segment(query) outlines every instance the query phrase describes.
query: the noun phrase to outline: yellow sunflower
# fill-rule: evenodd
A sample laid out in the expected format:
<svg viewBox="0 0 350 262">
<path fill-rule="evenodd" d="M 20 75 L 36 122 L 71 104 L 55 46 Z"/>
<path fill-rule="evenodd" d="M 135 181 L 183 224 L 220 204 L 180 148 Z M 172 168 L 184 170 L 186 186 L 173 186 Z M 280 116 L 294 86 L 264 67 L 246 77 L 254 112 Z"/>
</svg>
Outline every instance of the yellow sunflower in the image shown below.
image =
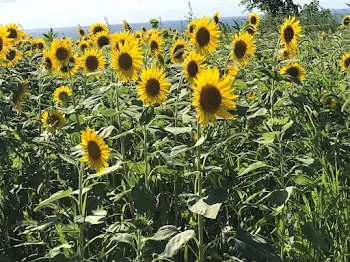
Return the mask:
<svg viewBox="0 0 350 262">
<path fill-rule="evenodd" d="M 324 31 L 322 31 L 321 35 L 324 40 L 327 36 L 327 33 Z"/>
<path fill-rule="evenodd" d="M 213 17 L 213 19 L 215 23 L 216 24 L 220 23 L 219 22 L 220 15 L 219 12 L 216 11 Z"/>
<path fill-rule="evenodd" d="M 281 48 L 278 52 L 280 59 L 285 60 L 291 59 L 297 54 L 293 53 L 295 52 L 291 53 L 286 50 L 287 49 Z"/>
<path fill-rule="evenodd" d="M 142 54 L 137 45 L 131 45 L 127 42 L 123 45 L 119 45 L 119 50 L 114 50 L 111 55 L 112 59 L 112 68 L 116 69 L 117 76 L 121 77 L 123 82 L 127 82 L 131 80 L 137 80 L 139 71 L 142 65 L 142 61 L 143 57 Z"/>
<path fill-rule="evenodd" d="M 165 61 L 163 55 L 159 52 L 157 51 L 156 55 L 157 61 L 160 66 L 164 68 L 166 64 L 165 65 Z"/>
<path fill-rule="evenodd" d="M 260 16 L 256 13 L 251 13 L 249 16 L 249 23 L 255 27 L 257 28 L 259 26 L 260 22 Z"/>
<path fill-rule="evenodd" d="M 3 61 L 2 66 L 7 67 L 13 67 L 17 62 L 21 60 L 22 56 L 22 52 L 17 50 L 13 48 L 12 48 L 8 50 L 6 55 L 6 59 Z"/>
<path fill-rule="evenodd" d="M 104 31 L 108 33 L 109 31 L 109 29 L 107 25 L 102 23 L 95 23 L 90 26 L 89 33 L 91 37 L 95 36 L 98 33 Z"/>
<path fill-rule="evenodd" d="M 176 63 L 182 63 L 187 55 L 188 51 L 188 46 L 186 42 L 182 39 L 178 39 L 174 44 L 171 49 L 170 53 L 171 57 L 171 61 L 175 64 Z"/>
<path fill-rule="evenodd" d="M 236 65 L 230 65 L 232 66 L 228 66 L 226 70 L 226 75 L 232 78 L 235 78 L 237 76 L 239 69 Z"/>
<path fill-rule="evenodd" d="M 102 53 L 99 49 L 93 49 L 95 48 L 90 49 L 86 49 L 81 59 L 80 60 L 80 65 L 86 73 L 90 73 L 100 71 L 98 70 L 103 70 L 105 66 L 105 59 L 102 54 Z"/>
<path fill-rule="evenodd" d="M 8 33 L 7 38 L 8 38 L 13 41 L 10 42 L 14 45 L 19 43 L 23 40 L 25 35 L 23 30 L 20 29 L 18 24 L 11 24 L 13 23 L 5 25 L 5 29 L 7 32 Z"/>
<path fill-rule="evenodd" d="M 86 51 L 84 50 L 91 47 L 91 42 L 88 40 L 83 40 L 79 41 L 78 47 L 81 52 L 82 52 Z"/>
<path fill-rule="evenodd" d="M 15 106 L 17 114 L 21 114 L 22 112 L 22 104 L 29 96 L 29 89 L 28 84 L 29 83 L 25 82 L 19 85 L 19 89 L 15 92 L 13 94 L 13 102 Z"/>
<path fill-rule="evenodd" d="M 84 29 L 80 26 L 79 25 L 78 32 L 79 36 L 82 38 L 84 38 L 86 34 Z"/>
<path fill-rule="evenodd" d="M 253 57 L 255 53 L 256 49 L 256 45 L 252 35 L 251 35 L 247 32 L 242 33 L 242 32 L 235 34 L 233 39 L 232 44 L 231 58 L 242 65 L 245 65 L 249 63 L 249 59 Z"/>
<path fill-rule="evenodd" d="M 246 31 L 244 32 L 248 32 L 250 35 L 254 36 L 257 31 L 256 27 L 252 25 L 247 25 L 249 26 L 246 26 L 244 30 Z"/>
<path fill-rule="evenodd" d="M 57 87 L 53 94 L 53 97 L 54 101 L 58 104 L 63 105 L 67 104 L 67 103 L 69 99 L 72 95 L 72 91 L 69 87 L 65 86 L 62 86 L 58 88 Z"/>
<path fill-rule="evenodd" d="M 191 51 L 186 59 L 183 64 L 183 70 L 188 81 L 192 84 L 194 81 L 194 80 L 198 75 L 204 69 L 205 65 L 205 57 L 195 51 Z"/>
<path fill-rule="evenodd" d="M 155 105 L 153 104 L 164 102 L 166 101 L 166 95 L 169 91 L 169 87 L 171 84 L 169 83 L 163 70 L 159 68 L 154 67 L 152 68 L 146 68 L 142 69 L 141 77 L 141 81 L 138 86 L 136 86 L 140 99 L 146 104 Z"/>
<path fill-rule="evenodd" d="M 250 100 L 254 100 L 256 97 L 256 92 L 254 91 L 250 91 L 247 95 L 248 99 Z"/>
<path fill-rule="evenodd" d="M 350 63 L 350 53 L 346 53 L 348 54 L 343 55 L 340 61 L 340 64 L 343 71 L 347 71 L 349 69 Z"/>
<path fill-rule="evenodd" d="M 57 40 L 59 39 L 54 39 L 51 44 L 51 51 L 53 62 L 52 60 L 54 67 L 58 67 L 63 64 L 68 62 L 71 57 L 72 57 L 73 53 L 72 42 L 67 39 L 63 39 Z"/>
<path fill-rule="evenodd" d="M 62 113 L 56 110 L 47 110 L 49 111 L 45 111 L 42 115 L 42 121 L 43 127 L 44 127 L 51 131 L 56 131 L 54 130 L 59 129 L 65 126 L 66 122 L 65 115 Z"/>
<path fill-rule="evenodd" d="M 143 39 L 143 35 L 141 31 L 137 30 L 136 32 L 135 30 L 134 36 L 138 42 L 140 44 L 141 44 Z"/>
<path fill-rule="evenodd" d="M 191 20 L 187 25 L 187 33 L 190 37 L 191 36 L 195 29 L 195 26 L 196 20 Z"/>
<path fill-rule="evenodd" d="M 162 38 L 158 35 L 154 34 L 154 36 L 153 34 L 149 40 L 150 49 L 152 56 L 154 56 L 155 57 L 157 53 L 158 52 L 162 54 L 163 52 L 163 42 Z"/>
<path fill-rule="evenodd" d="M 124 31 L 128 31 L 128 33 L 131 29 L 130 25 L 129 24 L 126 20 L 121 21 L 123 22 L 124 30 Z"/>
<path fill-rule="evenodd" d="M 34 42 L 35 44 L 36 49 L 40 51 L 41 53 L 42 51 L 45 47 L 46 44 L 44 39 L 42 38 L 36 38 Z"/>
<path fill-rule="evenodd" d="M 105 31 L 102 31 L 94 35 L 94 37 L 92 39 L 93 43 L 97 48 L 101 48 L 110 44 L 110 37 L 109 33 Z"/>
<path fill-rule="evenodd" d="M 284 45 L 286 50 L 291 53 L 295 53 L 295 51 L 297 47 L 297 39 L 301 37 L 301 33 L 300 35 L 302 29 L 300 25 L 299 26 L 300 21 L 297 21 L 295 17 L 289 17 L 281 26 L 281 33 L 280 31 L 281 37 L 281 45 Z"/>
<path fill-rule="evenodd" d="M 146 32 L 147 30 L 143 25 L 141 28 L 143 32 Z"/>
<path fill-rule="evenodd" d="M 126 43 L 127 41 L 129 44 L 130 45 L 137 45 L 138 43 L 136 39 L 134 37 L 134 35 L 133 35 L 128 32 L 121 32 L 119 33 L 114 33 L 111 37 L 111 44 L 112 50 L 119 50 L 119 45 L 122 45 Z"/>
<path fill-rule="evenodd" d="M 280 72 L 283 76 L 283 74 L 287 74 L 292 77 L 299 79 L 299 81 L 300 81 L 304 80 L 305 76 L 305 70 L 300 64 L 296 63 L 292 63 L 292 64 L 285 65 L 285 66 L 281 68 Z"/>
<path fill-rule="evenodd" d="M 64 77 L 68 78 L 74 76 L 77 72 L 79 68 L 80 62 L 79 63 L 79 58 L 77 54 L 74 54 L 69 60 L 67 63 L 62 64 L 57 67 L 56 68 L 56 73 L 61 76 Z"/>
<path fill-rule="evenodd" d="M 217 48 L 219 43 L 220 32 L 217 27 L 214 21 L 210 21 L 210 19 L 206 17 L 204 17 L 201 19 L 195 20 L 194 23 L 195 28 L 191 36 L 192 43 L 199 53 L 204 54 L 208 54 L 208 53 L 212 54 Z"/>
<path fill-rule="evenodd" d="M 231 109 L 235 109 L 236 103 L 232 100 L 238 98 L 238 95 L 232 94 L 233 88 L 231 87 L 232 81 L 229 77 L 220 78 L 220 74 L 218 69 L 210 69 L 203 70 L 194 81 L 196 83 L 193 87 L 194 91 L 193 98 L 193 106 L 196 108 L 198 121 L 205 125 L 210 121 L 214 124 L 217 116 L 228 119 L 232 119 L 233 117 L 227 110 Z"/>
<path fill-rule="evenodd" d="M 90 167 L 95 169 L 97 173 L 101 173 L 104 169 L 108 167 L 108 163 L 107 161 L 110 155 L 111 150 L 105 142 L 103 137 L 98 136 L 95 130 L 87 126 L 86 130 L 82 131 L 81 136 L 81 141 L 82 141 L 81 145 L 84 151 L 84 156 L 82 157 L 82 161 L 88 163 Z"/>
<path fill-rule="evenodd" d="M 342 25 L 347 28 L 349 28 L 350 26 L 350 15 L 347 15 L 343 17 L 342 21 Z"/>
<path fill-rule="evenodd" d="M 150 38 L 153 36 L 159 36 L 160 34 L 160 32 L 156 29 L 151 29 L 147 31 L 146 31 L 144 35 L 144 41 L 147 43 L 149 43 Z"/>
<path fill-rule="evenodd" d="M 11 46 L 9 38 L 7 38 L 8 33 L 7 32 L 5 29 L 0 26 L 0 60 L 2 59 L 6 59 L 6 57 L 9 46 Z"/>
<path fill-rule="evenodd" d="M 52 52 L 50 50 L 44 49 L 43 52 L 43 57 L 42 62 L 44 67 L 48 72 L 50 75 L 54 69 L 53 65 L 53 61 Z"/>
</svg>

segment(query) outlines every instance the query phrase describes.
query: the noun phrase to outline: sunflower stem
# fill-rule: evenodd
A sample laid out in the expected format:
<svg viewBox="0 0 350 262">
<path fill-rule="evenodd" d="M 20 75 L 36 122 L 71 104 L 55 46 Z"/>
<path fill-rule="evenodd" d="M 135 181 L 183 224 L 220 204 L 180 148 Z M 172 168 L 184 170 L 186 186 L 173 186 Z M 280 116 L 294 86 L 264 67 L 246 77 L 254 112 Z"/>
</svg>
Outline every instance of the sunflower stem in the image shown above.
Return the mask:
<svg viewBox="0 0 350 262">
<path fill-rule="evenodd" d="M 199 250 L 198 258 L 199 258 L 198 262 L 204 262 L 205 260 L 204 239 L 203 241 L 204 227 L 204 218 L 202 215 L 198 215 L 198 241 L 199 239 L 198 246 L 198 252 Z M 201 146 L 197 146 L 196 149 L 196 159 L 197 179 L 198 183 L 197 192 L 198 196 L 202 197 L 202 185 L 203 181 L 201 169 L 200 154 Z M 198 139 L 202 138 L 201 137 L 201 127 L 199 121 L 197 121 L 197 129 Z"/>
<path fill-rule="evenodd" d="M 78 198 L 79 206 L 79 212 L 82 217 L 84 217 L 84 221 L 85 219 L 85 211 L 83 207 L 83 183 L 84 167 L 82 163 L 79 169 L 79 194 Z M 80 223 L 79 226 L 79 253 L 82 261 L 84 261 L 84 232 L 83 223 Z"/>
<path fill-rule="evenodd" d="M 39 96 L 38 100 L 39 108 L 39 133 L 43 132 L 42 131 L 42 126 L 41 119 L 42 115 L 41 104 L 41 95 L 43 91 L 42 88 L 42 70 L 40 66 L 39 69 L 39 84 L 38 82 L 39 88 Z"/>
<path fill-rule="evenodd" d="M 73 105 L 76 118 L 76 120 L 79 127 L 80 125 L 80 123 L 78 115 L 76 108 L 75 92 L 74 91 L 74 82 L 71 81 L 71 74 L 69 66 L 68 65 L 68 70 L 69 78 L 71 83 L 72 95 L 72 101 Z M 85 88 L 83 89 L 86 89 L 86 75 L 85 78 Z"/>
<path fill-rule="evenodd" d="M 145 167 L 145 185 L 147 189 L 149 189 L 149 185 L 148 168 L 148 162 L 147 158 L 148 152 L 148 148 L 147 131 L 147 126 L 145 123 L 143 127 L 144 144 L 144 151 Z"/>
</svg>

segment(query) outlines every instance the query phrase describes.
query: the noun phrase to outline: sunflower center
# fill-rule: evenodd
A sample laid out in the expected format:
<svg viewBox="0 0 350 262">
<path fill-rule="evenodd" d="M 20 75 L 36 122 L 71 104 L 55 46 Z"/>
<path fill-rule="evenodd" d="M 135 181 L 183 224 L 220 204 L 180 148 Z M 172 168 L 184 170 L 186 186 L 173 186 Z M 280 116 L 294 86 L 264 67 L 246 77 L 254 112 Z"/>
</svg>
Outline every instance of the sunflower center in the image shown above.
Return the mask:
<svg viewBox="0 0 350 262">
<path fill-rule="evenodd" d="M 177 59 L 180 59 L 183 55 L 184 54 L 184 50 L 182 49 L 184 49 L 184 45 L 182 44 L 180 44 L 176 46 L 174 52 L 175 55 L 173 56 Z"/>
<path fill-rule="evenodd" d="M 94 141 L 89 141 L 87 147 L 88 152 L 90 157 L 94 160 L 99 160 L 101 157 L 101 153 L 99 145 Z"/>
<path fill-rule="evenodd" d="M 294 36 L 294 31 L 292 27 L 290 26 L 288 26 L 284 31 L 284 38 L 287 43 L 291 42 L 293 40 Z"/>
<path fill-rule="evenodd" d="M 151 43 L 151 51 L 154 52 L 156 50 L 158 50 L 158 43 L 157 42 L 153 40 Z"/>
<path fill-rule="evenodd" d="M 132 66 L 132 57 L 127 53 L 122 53 L 119 57 L 118 63 L 119 61 L 119 66 L 124 70 L 129 70 Z"/>
<path fill-rule="evenodd" d="M 14 40 L 17 36 L 18 35 L 16 30 L 14 29 L 9 29 L 7 30 L 9 34 L 8 37 L 9 38 L 13 38 Z"/>
<path fill-rule="evenodd" d="M 79 32 L 80 35 L 83 36 L 85 35 L 85 33 L 83 29 L 80 29 Z"/>
<path fill-rule="evenodd" d="M 254 15 L 251 19 L 251 24 L 254 24 L 252 25 L 256 24 L 257 20 L 255 16 Z"/>
<path fill-rule="evenodd" d="M 194 78 L 197 74 L 198 72 L 198 68 L 199 70 L 197 63 L 195 61 L 191 61 L 188 65 L 187 69 L 188 73 L 190 76 L 190 77 Z"/>
<path fill-rule="evenodd" d="M 1 36 L 0 38 L 0 51 L 2 51 L 3 47 L 3 40 Z"/>
<path fill-rule="evenodd" d="M 344 21 L 344 25 L 349 25 L 350 21 L 350 19 L 349 18 L 345 18 Z"/>
<path fill-rule="evenodd" d="M 248 26 L 247 31 L 250 35 L 253 35 L 254 33 L 254 29 L 250 27 L 249 28 Z"/>
<path fill-rule="evenodd" d="M 101 26 L 100 26 L 96 26 L 93 31 L 94 35 L 104 30 L 103 29 Z"/>
<path fill-rule="evenodd" d="M 60 120 L 60 118 L 55 114 L 50 114 L 49 117 L 49 123 L 52 127 L 56 127 L 59 126 Z"/>
<path fill-rule="evenodd" d="M 59 95 L 59 99 L 62 101 L 64 101 L 68 99 L 68 94 L 65 92 L 61 92 Z"/>
<path fill-rule="evenodd" d="M 69 66 L 67 65 L 62 65 L 61 68 L 61 72 L 64 73 L 68 73 L 69 71 Z"/>
<path fill-rule="evenodd" d="M 101 36 L 100 38 L 99 36 L 97 43 L 98 41 L 98 46 L 101 48 L 104 46 L 109 44 L 109 38 L 105 36 Z"/>
<path fill-rule="evenodd" d="M 205 112 L 212 113 L 216 112 L 216 110 L 220 107 L 222 98 L 221 95 L 220 91 L 218 90 L 216 86 L 210 85 L 206 85 L 202 90 L 200 96 L 200 104 L 202 108 Z"/>
<path fill-rule="evenodd" d="M 96 70 L 98 68 L 99 62 L 96 56 L 88 56 L 86 59 L 86 67 L 91 71 Z"/>
<path fill-rule="evenodd" d="M 196 37 L 197 43 L 198 43 L 200 47 L 204 47 L 205 46 L 209 43 L 210 39 L 210 34 L 206 27 L 201 27 L 198 31 Z"/>
<path fill-rule="evenodd" d="M 146 90 L 147 94 L 153 97 L 155 97 L 159 94 L 160 88 L 160 84 L 158 80 L 152 78 L 148 80 L 146 86 Z"/>
<path fill-rule="evenodd" d="M 214 22 L 217 24 L 219 22 L 219 18 L 216 14 L 214 17 Z"/>
<path fill-rule="evenodd" d="M 193 26 L 192 24 L 189 29 L 190 33 L 192 34 L 195 28 L 194 24 Z"/>
<path fill-rule="evenodd" d="M 37 48 L 41 50 L 44 48 L 44 47 L 43 43 L 37 43 Z"/>
<path fill-rule="evenodd" d="M 72 57 L 69 59 L 69 62 L 74 64 L 75 63 L 75 59 L 76 58 Z"/>
<path fill-rule="evenodd" d="M 347 58 L 344 63 L 347 69 L 350 65 L 350 58 Z"/>
<path fill-rule="evenodd" d="M 286 71 L 290 76 L 294 77 L 298 77 L 299 71 L 296 67 L 292 67 L 286 70 Z"/>
<path fill-rule="evenodd" d="M 16 54 L 16 51 L 11 49 L 12 50 L 8 50 L 10 51 L 6 54 L 6 59 L 11 61 L 15 58 Z"/>
<path fill-rule="evenodd" d="M 68 50 L 65 48 L 62 47 L 57 49 L 55 55 L 56 53 L 56 57 L 58 58 L 58 60 L 62 61 L 66 59 L 67 59 L 68 55 Z"/>
<path fill-rule="evenodd" d="M 82 44 L 80 47 L 81 51 L 84 51 L 87 47 L 87 45 L 86 44 Z"/>
<path fill-rule="evenodd" d="M 52 69 L 52 65 L 53 67 L 52 62 L 50 58 L 46 58 L 45 61 L 45 62 L 47 69 L 50 69 L 48 70 Z"/>
<path fill-rule="evenodd" d="M 135 37 L 139 39 L 142 37 L 138 34 L 136 34 Z"/>
<path fill-rule="evenodd" d="M 241 40 L 240 40 L 235 43 L 235 45 L 234 52 L 235 56 L 239 59 L 243 57 L 244 57 L 245 53 L 246 55 L 247 46 L 245 42 Z"/>
</svg>

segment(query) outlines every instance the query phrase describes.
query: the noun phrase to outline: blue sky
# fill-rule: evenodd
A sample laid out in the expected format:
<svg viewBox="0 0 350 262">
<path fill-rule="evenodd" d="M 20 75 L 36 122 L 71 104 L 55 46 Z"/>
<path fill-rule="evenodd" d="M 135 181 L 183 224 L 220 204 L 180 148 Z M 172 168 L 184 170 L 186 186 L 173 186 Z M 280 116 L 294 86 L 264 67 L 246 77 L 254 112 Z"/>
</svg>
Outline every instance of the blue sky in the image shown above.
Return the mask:
<svg viewBox="0 0 350 262">
<path fill-rule="evenodd" d="M 76 26 L 77 24 L 86 25 L 99 21 L 103 23 L 106 16 L 110 24 L 120 23 L 125 18 L 129 23 L 138 22 L 146 22 L 153 17 L 160 17 L 164 20 L 174 20 L 183 19 L 188 12 L 188 0 L 0 0 L 0 23 L 3 24 L 12 22 L 19 23 L 26 29 L 33 29 L 38 28 Z M 239 6 L 239 0 L 191 0 L 191 4 L 196 18 L 205 15 L 212 16 L 215 11 L 219 11 L 222 16 L 234 16 L 241 15 L 244 10 L 244 6 Z M 322 6 L 330 8 L 347 8 L 343 0 L 320 0 Z M 309 3 L 311 0 L 296 0 L 301 4 Z"/>
</svg>

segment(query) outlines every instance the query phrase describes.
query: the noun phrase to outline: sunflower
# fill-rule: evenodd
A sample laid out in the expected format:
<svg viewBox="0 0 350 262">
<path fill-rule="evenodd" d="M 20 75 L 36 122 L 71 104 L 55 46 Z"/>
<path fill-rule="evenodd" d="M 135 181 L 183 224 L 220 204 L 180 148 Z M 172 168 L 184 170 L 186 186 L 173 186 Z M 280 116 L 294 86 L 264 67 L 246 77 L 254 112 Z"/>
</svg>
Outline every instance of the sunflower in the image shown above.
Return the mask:
<svg viewBox="0 0 350 262">
<path fill-rule="evenodd" d="M 105 142 L 103 137 L 99 137 L 94 129 L 91 130 L 88 126 L 85 131 L 82 131 L 81 136 L 81 141 L 82 141 L 81 145 L 84 151 L 84 155 L 81 160 L 88 163 L 90 167 L 95 169 L 97 173 L 101 173 L 104 169 L 108 167 L 107 161 L 110 155 L 111 150 Z"/>
<path fill-rule="evenodd" d="M 170 52 L 171 56 L 171 60 L 174 64 L 177 63 L 182 63 L 188 52 L 188 46 L 186 42 L 182 39 L 178 39 L 174 44 L 172 47 Z"/>
<path fill-rule="evenodd" d="M 68 62 L 58 66 L 57 68 L 56 66 L 56 72 L 57 74 L 67 78 L 74 76 L 77 72 L 79 68 L 79 59 L 77 54 L 74 54 L 69 60 Z"/>
<path fill-rule="evenodd" d="M 7 32 L 8 33 L 7 38 L 10 38 L 8 39 L 12 40 L 12 44 L 14 45 L 19 43 L 23 40 L 25 35 L 23 30 L 20 29 L 18 24 L 7 24 L 5 27 L 5 29 Z"/>
<path fill-rule="evenodd" d="M 133 35 L 128 32 L 122 32 L 118 33 L 114 33 L 111 37 L 111 42 L 112 50 L 119 50 L 119 45 L 122 44 L 122 45 L 126 43 L 127 41 L 129 44 L 130 45 L 137 45 L 138 43 L 136 39 L 134 37 L 134 35 Z"/>
<path fill-rule="evenodd" d="M 147 30 L 143 25 L 141 28 L 143 32 L 146 32 Z"/>
<path fill-rule="evenodd" d="M 53 63 L 52 52 L 50 50 L 44 49 L 43 52 L 43 57 L 42 61 L 45 69 L 50 73 L 48 74 L 51 74 L 54 68 L 53 67 Z"/>
<path fill-rule="evenodd" d="M 101 48 L 110 44 L 110 37 L 109 33 L 105 31 L 102 31 L 98 33 L 92 38 L 93 43 L 95 46 L 96 47 Z"/>
<path fill-rule="evenodd" d="M 321 35 L 324 40 L 327 36 L 327 33 L 324 31 L 322 31 Z"/>
<path fill-rule="evenodd" d="M 256 47 L 255 41 L 253 40 L 253 36 L 248 33 L 249 32 L 243 32 L 245 33 L 240 32 L 240 33 L 234 35 L 234 38 L 232 42 L 232 47 L 231 58 L 242 65 L 245 65 L 249 63 L 249 59 L 253 57 L 255 53 Z"/>
<path fill-rule="evenodd" d="M 82 38 L 84 38 L 86 34 L 84 30 L 81 26 L 79 26 L 78 31 L 79 36 Z"/>
<path fill-rule="evenodd" d="M 300 81 L 304 80 L 305 76 L 305 70 L 302 66 L 297 63 L 294 63 L 287 65 L 281 68 L 280 73 L 283 74 L 287 74 L 292 77 L 296 78 Z"/>
<path fill-rule="evenodd" d="M 0 26 L 0 60 L 2 59 L 6 59 L 6 57 L 9 45 L 10 45 L 10 41 L 7 37 L 8 34 L 6 30 Z"/>
<path fill-rule="evenodd" d="M 350 26 L 350 15 L 347 15 L 343 17 L 342 21 L 342 25 L 347 28 L 349 28 Z"/>
<path fill-rule="evenodd" d="M 249 23 L 257 28 L 259 26 L 260 22 L 260 16 L 256 13 L 251 13 L 249 16 Z"/>
<path fill-rule="evenodd" d="M 198 122 L 206 125 L 210 120 L 213 124 L 216 120 L 216 116 L 224 118 L 231 119 L 234 117 L 226 110 L 231 109 L 235 109 L 236 103 L 232 100 L 238 98 L 238 95 L 232 94 L 233 88 L 231 87 L 232 81 L 229 77 L 220 78 L 220 74 L 218 69 L 212 69 L 210 68 L 203 71 L 198 75 L 197 79 L 194 80 L 195 84 L 193 87 L 194 90 L 193 101 L 192 105 L 196 107 Z"/>
<path fill-rule="evenodd" d="M 220 23 L 219 22 L 220 15 L 219 12 L 216 11 L 213 17 L 213 19 L 215 23 L 216 24 Z"/>
<path fill-rule="evenodd" d="M 156 56 L 158 64 L 162 67 L 165 67 L 165 61 L 163 55 L 159 52 L 157 50 Z"/>
<path fill-rule="evenodd" d="M 160 34 L 161 33 L 157 30 L 155 29 L 151 29 L 147 31 L 146 31 L 144 35 L 144 41 L 147 43 L 149 43 L 150 38 L 153 36 L 159 36 Z"/>
<path fill-rule="evenodd" d="M 127 42 L 123 45 L 119 45 L 119 50 L 114 50 L 111 55 L 112 59 L 112 68 L 116 69 L 117 76 L 121 77 L 123 82 L 127 82 L 131 80 L 137 80 L 139 71 L 142 64 L 142 58 L 143 60 L 142 54 L 137 45 L 131 45 Z"/>
<path fill-rule="evenodd" d="M 300 22 L 301 21 L 297 21 L 295 17 L 289 17 L 284 23 L 281 27 L 281 44 L 284 45 L 286 50 L 291 53 L 295 53 L 295 52 L 297 45 L 297 39 L 301 37 L 300 33 L 302 29 L 299 24 Z"/>
<path fill-rule="evenodd" d="M 98 33 L 104 31 L 108 33 L 109 31 L 108 26 L 106 24 L 100 23 L 95 23 L 90 26 L 89 33 L 91 37 L 95 36 Z"/>
<path fill-rule="evenodd" d="M 343 71 L 347 71 L 349 69 L 350 63 L 350 53 L 346 53 L 348 54 L 343 55 L 340 62 L 341 67 Z"/>
<path fill-rule="evenodd" d="M 42 38 L 37 38 L 36 40 L 35 38 L 35 43 L 36 49 L 40 51 L 41 53 L 42 51 L 45 47 L 45 43 L 46 44 L 44 39 Z"/>
<path fill-rule="evenodd" d="M 247 95 L 248 99 L 250 100 L 254 100 L 256 97 L 256 92 L 254 91 L 250 91 Z"/>
<path fill-rule="evenodd" d="M 209 18 L 204 17 L 201 19 L 195 20 L 194 23 L 195 28 L 191 36 L 192 40 L 191 38 L 193 44 L 199 53 L 204 54 L 212 53 L 217 49 L 219 42 L 220 31 L 218 29 L 214 21 L 210 22 Z"/>
<path fill-rule="evenodd" d="M 19 85 L 19 89 L 17 91 L 13 93 L 13 102 L 15 106 L 17 114 L 21 114 L 22 112 L 22 104 L 29 96 L 29 89 L 27 83 L 28 82 L 25 82 Z"/>
<path fill-rule="evenodd" d="M 278 49 L 280 50 L 278 51 L 280 59 L 285 60 L 292 59 L 295 55 L 294 51 L 293 53 L 291 53 L 289 52 L 283 48 L 282 49 Z"/>
<path fill-rule="evenodd" d="M 124 30 L 125 31 L 129 31 L 127 32 L 131 31 L 131 28 L 129 24 L 126 20 L 121 21 L 123 22 Z"/>
<path fill-rule="evenodd" d="M 79 40 L 78 47 L 81 52 L 84 52 L 85 50 L 86 49 L 90 47 L 91 47 L 91 42 L 87 40 L 81 40 L 80 42 Z"/>
<path fill-rule="evenodd" d="M 244 32 L 248 32 L 250 35 L 254 36 L 257 31 L 256 27 L 252 25 L 247 25 L 249 26 L 246 26 L 244 30 L 246 31 Z"/>
<path fill-rule="evenodd" d="M 152 105 L 166 101 L 166 95 L 169 91 L 169 86 L 171 85 L 166 78 L 166 76 L 163 70 L 155 67 L 151 68 L 143 68 L 141 75 L 141 81 L 137 87 L 138 93 L 140 98 L 144 103 Z"/>
<path fill-rule="evenodd" d="M 72 91 L 69 87 L 65 86 L 62 86 L 58 88 L 57 87 L 53 94 L 53 98 L 56 103 L 62 105 L 66 104 L 71 96 L 72 96 Z"/>
<path fill-rule="evenodd" d="M 194 31 L 195 27 L 195 24 L 196 20 L 191 20 L 187 25 L 187 33 L 190 37 Z"/>
<path fill-rule="evenodd" d="M 42 121 L 43 127 L 44 127 L 51 131 L 56 131 L 54 130 L 59 129 L 65 126 L 66 122 L 65 115 L 62 113 L 56 110 L 47 110 L 49 111 L 45 111 L 42 115 Z"/>
<path fill-rule="evenodd" d="M 226 75 L 232 78 L 235 78 L 237 76 L 239 69 L 236 65 L 230 65 L 232 66 L 228 66 L 226 70 Z"/>
<path fill-rule="evenodd" d="M 57 67 L 65 63 L 67 63 L 72 56 L 73 55 L 72 42 L 67 39 L 59 39 L 61 40 L 54 39 L 51 44 L 51 49 L 52 57 L 54 66 Z"/>
<path fill-rule="evenodd" d="M 152 56 L 154 56 L 158 53 L 156 52 L 163 53 L 163 43 L 162 38 L 158 35 L 154 34 L 154 36 L 153 34 L 149 40 L 149 43 Z"/>
<path fill-rule="evenodd" d="M 93 48 L 91 49 L 86 49 L 81 59 L 80 60 L 80 65 L 86 73 L 90 73 L 95 72 L 101 70 L 103 70 L 105 65 L 105 59 L 102 54 L 102 52 L 98 49 Z"/>
<path fill-rule="evenodd" d="M 21 61 L 22 56 L 22 52 L 17 50 L 13 48 L 12 48 L 7 51 L 7 52 L 5 61 L 2 64 L 2 66 L 7 67 L 13 67 L 20 59 Z"/>
<path fill-rule="evenodd" d="M 137 30 L 136 32 L 135 30 L 134 36 L 137 40 L 140 45 L 142 42 L 143 35 L 141 31 Z"/>
<path fill-rule="evenodd" d="M 190 83 L 193 83 L 195 78 L 197 77 L 200 72 L 204 69 L 205 65 L 205 57 L 195 51 L 191 51 L 186 59 L 183 64 L 183 70 L 187 79 Z"/>
</svg>

